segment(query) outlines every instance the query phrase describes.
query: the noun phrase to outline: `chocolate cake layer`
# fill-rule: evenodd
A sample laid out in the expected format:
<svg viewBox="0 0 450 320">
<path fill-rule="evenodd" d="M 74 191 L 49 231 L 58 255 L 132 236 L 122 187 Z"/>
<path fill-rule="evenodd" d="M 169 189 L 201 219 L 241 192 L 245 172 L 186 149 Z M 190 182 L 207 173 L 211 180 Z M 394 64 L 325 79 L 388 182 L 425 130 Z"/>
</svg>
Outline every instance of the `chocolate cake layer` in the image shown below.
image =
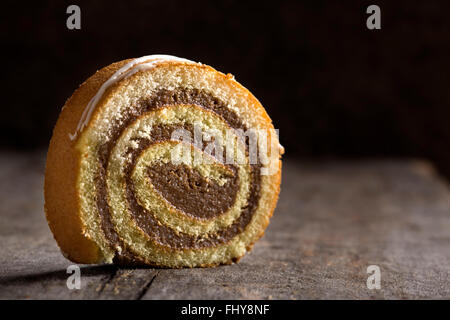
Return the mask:
<svg viewBox="0 0 450 320">
<path fill-rule="evenodd" d="M 213 218 L 227 211 L 234 204 L 239 187 L 239 178 L 236 170 L 231 178 L 229 177 L 227 182 L 223 185 L 209 179 L 205 179 L 198 171 L 183 164 L 179 165 L 159 163 L 148 168 L 148 174 L 157 191 L 169 202 L 179 210 L 193 217 L 200 218 Z"/>
</svg>

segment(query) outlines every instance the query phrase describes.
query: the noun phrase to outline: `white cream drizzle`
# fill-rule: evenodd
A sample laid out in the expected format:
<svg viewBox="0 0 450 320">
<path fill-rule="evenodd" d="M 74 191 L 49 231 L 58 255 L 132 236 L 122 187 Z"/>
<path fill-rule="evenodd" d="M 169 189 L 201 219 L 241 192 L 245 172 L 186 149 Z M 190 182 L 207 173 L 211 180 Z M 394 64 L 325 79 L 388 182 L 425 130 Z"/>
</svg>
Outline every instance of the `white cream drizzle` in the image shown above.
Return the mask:
<svg viewBox="0 0 450 320">
<path fill-rule="evenodd" d="M 92 98 L 84 110 L 77 125 L 76 130 L 74 134 L 69 133 L 70 140 L 75 140 L 80 132 L 87 126 L 91 118 L 97 104 L 105 92 L 111 85 L 140 71 L 151 69 L 161 62 L 166 61 L 175 61 L 192 63 L 196 62 L 174 56 L 168 55 L 147 55 L 133 60 L 119 69 L 105 82 L 102 85 L 95 95 Z"/>
</svg>

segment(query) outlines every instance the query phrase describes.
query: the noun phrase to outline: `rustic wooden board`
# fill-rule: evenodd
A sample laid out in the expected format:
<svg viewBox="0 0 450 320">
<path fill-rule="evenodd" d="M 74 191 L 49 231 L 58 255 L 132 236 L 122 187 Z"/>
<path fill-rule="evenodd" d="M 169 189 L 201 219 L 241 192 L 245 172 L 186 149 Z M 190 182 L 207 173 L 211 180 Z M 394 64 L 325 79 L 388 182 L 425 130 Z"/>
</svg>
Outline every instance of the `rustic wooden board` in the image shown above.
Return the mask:
<svg viewBox="0 0 450 320">
<path fill-rule="evenodd" d="M 71 263 L 61 255 L 46 224 L 43 212 L 42 184 L 45 153 L 26 154 L 2 152 L 0 158 L 0 298 L 41 299 L 277 299 L 310 299 L 337 298 L 366 299 L 375 298 L 400 299 L 423 298 L 450 298 L 450 194 L 448 184 L 438 176 L 427 162 L 414 160 L 305 163 L 285 160 L 281 198 L 265 237 L 259 241 L 252 252 L 243 258 L 239 264 L 207 269 L 123 269 L 112 266 L 81 266 L 82 286 L 80 290 L 69 290 L 66 285 L 67 276 L 66 269 Z M 367 275 L 366 270 L 369 265 L 378 265 L 381 269 L 381 290 L 369 290 L 366 285 Z"/>
</svg>

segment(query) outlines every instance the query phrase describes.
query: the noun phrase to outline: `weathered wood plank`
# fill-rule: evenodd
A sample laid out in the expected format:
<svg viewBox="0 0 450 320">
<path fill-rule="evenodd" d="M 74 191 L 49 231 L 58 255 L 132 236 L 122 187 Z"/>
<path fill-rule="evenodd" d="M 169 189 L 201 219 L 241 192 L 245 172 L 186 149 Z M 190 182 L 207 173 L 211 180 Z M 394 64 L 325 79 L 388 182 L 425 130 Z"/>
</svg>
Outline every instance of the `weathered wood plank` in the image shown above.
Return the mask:
<svg viewBox="0 0 450 320">
<path fill-rule="evenodd" d="M 392 298 L 450 298 L 450 194 L 448 185 L 434 171 L 428 163 L 421 161 L 374 161 L 309 163 L 292 161 L 285 161 L 281 196 L 276 212 L 265 236 L 255 246 L 254 250 L 238 264 L 207 269 L 123 269 L 112 266 L 81 266 L 82 290 L 69 290 L 66 285 L 67 276 L 66 267 L 73 264 L 61 255 L 46 224 L 43 213 L 42 186 L 44 159 L 44 153 L 20 154 L 3 152 L 0 156 L 0 264 L 0 298 L 127 299 L 241 299 Z M 381 269 L 381 290 L 368 290 L 366 268 L 370 265 L 378 265 Z"/>
</svg>

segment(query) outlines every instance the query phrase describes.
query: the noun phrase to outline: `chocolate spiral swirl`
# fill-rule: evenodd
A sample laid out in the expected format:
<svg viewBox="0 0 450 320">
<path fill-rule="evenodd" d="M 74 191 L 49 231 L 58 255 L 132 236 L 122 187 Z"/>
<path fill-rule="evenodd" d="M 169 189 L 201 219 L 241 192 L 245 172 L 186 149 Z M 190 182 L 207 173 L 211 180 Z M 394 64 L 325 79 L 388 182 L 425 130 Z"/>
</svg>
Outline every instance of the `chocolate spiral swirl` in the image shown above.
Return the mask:
<svg viewBox="0 0 450 320">
<path fill-rule="evenodd" d="M 135 224 L 153 242 L 160 246 L 174 250 L 197 249 L 212 247 L 226 243 L 243 231 L 250 222 L 260 197 L 260 164 L 247 164 L 249 181 L 246 189 L 242 187 L 242 168 L 233 164 L 217 164 L 222 171 L 222 183 L 209 179 L 205 179 L 197 169 L 183 164 L 176 165 L 143 159 L 152 157 L 145 154 L 157 155 L 172 147 L 171 133 L 180 128 L 194 134 L 193 124 L 185 120 L 173 123 L 154 123 L 148 133 L 142 136 L 132 136 L 128 131 L 139 130 L 139 120 L 164 115 L 164 111 L 187 109 L 190 114 L 194 111 L 210 115 L 222 122 L 229 128 L 247 130 L 236 113 L 228 108 L 227 104 L 203 90 L 195 89 L 177 88 L 172 90 L 162 89 L 153 94 L 150 98 L 140 101 L 126 112 L 112 127 L 110 138 L 98 148 L 98 169 L 95 176 L 96 204 L 101 219 L 101 227 L 118 261 L 139 262 L 139 256 L 130 249 L 113 219 L 114 210 L 127 210 Z M 195 232 L 190 232 L 189 228 L 180 229 L 175 220 L 168 214 L 165 221 L 161 221 L 162 216 L 151 207 L 156 203 L 165 208 L 171 208 L 178 212 L 178 218 L 188 222 Z M 112 183 L 124 186 L 123 194 L 119 197 L 108 185 L 108 181 L 116 181 Z M 207 227 L 195 229 L 196 225 L 203 226 L 215 219 L 225 216 L 224 220 L 218 225 L 213 222 Z M 146 188 L 152 188 L 153 198 L 146 204 L 144 198 L 150 194 Z M 120 208 L 113 207 L 119 203 L 120 199 L 126 199 L 126 205 Z M 227 212 L 232 211 L 237 200 L 241 200 L 234 209 L 234 215 L 226 216 Z M 121 174 L 117 173 L 116 165 L 121 167 Z M 120 141 L 124 142 L 118 146 Z"/>
</svg>

